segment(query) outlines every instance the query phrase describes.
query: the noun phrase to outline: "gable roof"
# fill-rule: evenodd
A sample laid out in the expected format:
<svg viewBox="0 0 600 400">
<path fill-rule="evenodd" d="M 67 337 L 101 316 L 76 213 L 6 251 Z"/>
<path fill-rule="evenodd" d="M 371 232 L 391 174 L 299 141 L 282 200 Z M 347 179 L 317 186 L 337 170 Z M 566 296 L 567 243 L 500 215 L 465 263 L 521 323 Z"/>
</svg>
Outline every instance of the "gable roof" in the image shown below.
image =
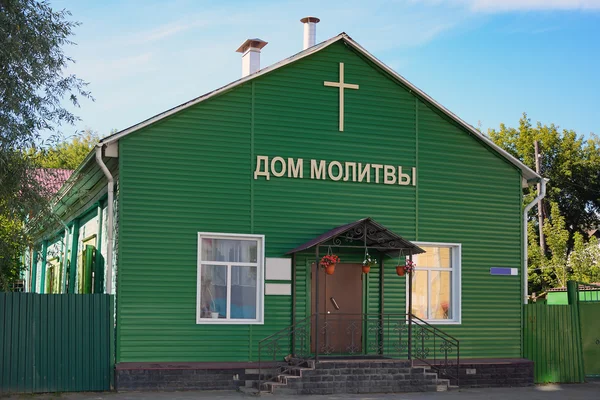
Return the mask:
<svg viewBox="0 0 600 400">
<path fill-rule="evenodd" d="M 336 36 L 300 52 L 288 58 L 235 81 L 229 84 L 156 115 L 137 124 L 102 139 L 99 144 L 109 144 L 127 135 L 172 115 L 176 113 L 222 93 L 253 79 L 263 75 L 322 50 L 339 41 L 343 41 L 386 72 L 393 78 L 413 92 L 417 96 L 427 103 L 443 113 L 486 145 L 492 149 L 520 170 L 524 179 L 523 187 L 529 182 L 537 182 L 541 180 L 541 176 L 519 160 L 497 145 L 482 133 L 450 111 L 378 59 L 361 46 L 345 33 L 343 32 Z"/>
</svg>

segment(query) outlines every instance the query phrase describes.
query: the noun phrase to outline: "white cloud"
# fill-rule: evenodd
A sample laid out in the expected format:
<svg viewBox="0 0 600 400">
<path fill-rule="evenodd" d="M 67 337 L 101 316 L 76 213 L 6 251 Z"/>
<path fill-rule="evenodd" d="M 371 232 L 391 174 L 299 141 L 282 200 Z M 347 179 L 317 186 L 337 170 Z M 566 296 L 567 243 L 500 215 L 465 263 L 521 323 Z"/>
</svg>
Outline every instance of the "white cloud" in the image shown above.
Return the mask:
<svg viewBox="0 0 600 400">
<path fill-rule="evenodd" d="M 468 0 L 471 5 L 471 9 L 478 12 L 519 11 L 542 10 L 600 10 L 600 0 Z"/>
<path fill-rule="evenodd" d="M 427 3 L 437 5 L 442 5 L 465 7 L 473 12 L 480 13 L 491 13 L 521 11 L 543 11 L 547 10 L 568 11 L 579 10 L 583 11 L 588 10 L 600 10 L 600 0 L 411 0 L 416 3 Z"/>
<path fill-rule="evenodd" d="M 202 25 L 202 22 L 189 23 L 179 22 L 175 22 L 173 23 L 165 24 L 149 31 L 137 33 L 132 37 L 127 42 L 131 44 L 139 44 L 151 42 L 158 40 L 164 39 L 174 35 L 188 30 L 195 27 Z"/>
</svg>

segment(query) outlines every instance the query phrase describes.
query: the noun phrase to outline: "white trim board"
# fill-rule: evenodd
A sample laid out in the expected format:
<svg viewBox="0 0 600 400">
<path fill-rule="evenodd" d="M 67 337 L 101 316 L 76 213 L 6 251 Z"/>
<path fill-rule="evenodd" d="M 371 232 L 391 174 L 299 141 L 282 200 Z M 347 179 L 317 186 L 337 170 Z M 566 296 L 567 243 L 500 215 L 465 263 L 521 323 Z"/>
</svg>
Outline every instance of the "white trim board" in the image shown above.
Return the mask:
<svg viewBox="0 0 600 400">
<path fill-rule="evenodd" d="M 265 276 L 265 280 L 274 280 L 291 281 L 292 277 L 291 258 L 273 258 L 267 257 L 265 263 L 265 269 L 266 267 Z"/>
<path fill-rule="evenodd" d="M 291 284 L 287 283 L 266 283 L 265 286 L 265 295 L 286 295 L 288 296 L 292 294 L 292 291 Z"/>
</svg>

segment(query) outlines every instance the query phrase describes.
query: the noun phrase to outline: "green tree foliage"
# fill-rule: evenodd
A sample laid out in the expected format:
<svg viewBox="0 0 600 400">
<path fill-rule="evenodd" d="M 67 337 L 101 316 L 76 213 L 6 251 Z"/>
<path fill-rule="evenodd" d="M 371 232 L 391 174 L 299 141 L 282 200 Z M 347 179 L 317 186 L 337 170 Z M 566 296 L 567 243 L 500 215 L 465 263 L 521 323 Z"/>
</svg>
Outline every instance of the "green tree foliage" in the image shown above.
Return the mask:
<svg viewBox="0 0 600 400">
<path fill-rule="evenodd" d="M 550 217 L 545 219 L 543 228 L 547 246 L 547 252 L 543 254 L 538 243 L 537 228 L 532 220 L 528 225 L 529 233 L 529 274 L 530 288 L 532 292 L 542 292 L 548 288 L 565 287 L 568 280 L 575 280 L 586 283 L 600 282 L 600 247 L 597 239 L 592 236 L 587 242 L 583 235 L 577 232 L 573 235 L 574 245 L 569 249 L 570 232 L 566 229 L 565 219 L 560 213 L 557 203 L 552 203 Z"/>
<path fill-rule="evenodd" d="M 569 258 L 569 267 L 572 274 L 571 278 L 580 282 L 587 283 L 595 283 L 600 282 L 600 244 L 596 237 L 592 237 L 586 242 L 581 234 L 576 233 L 574 239 L 574 246 Z"/>
<path fill-rule="evenodd" d="M 68 140 L 62 141 L 45 149 L 38 150 L 35 156 L 38 165 L 43 168 L 51 168 L 76 169 L 98 142 L 100 138 L 96 132 L 88 129 L 80 135 L 76 135 L 72 140 Z"/>
<path fill-rule="evenodd" d="M 572 235 L 568 246 L 572 247 L 572 236 L 576 232 L 582 233 L 600 223 L 600 139 L 593 134 L 587 139 L 571 130 L 561 130 L 555 124 L 543 125 L 539 123 L 534 127 L 524 113 L 517 128 L 511 128 L 501 124 L 498 130 L 490 129 L 487 134 L 494 142 L 535 170 L 534 141 L 538 140 L 541 153 L 541 175 L 549 179 L 546 199 L 557 204 L 561 214 L 565 219 L 567 231 Z M 535 196 L 535 189 L 527 193 L 525 200 L 528 204 Z M 549 208 L 545 207 L 544 214 L 549 215 Z"/>
<path fill-rule="evenodd" d="M 565 226 L 565 218 L 561 215 L 557 204 L 552 202 L 550 217 L 546 219 L 543 228 L 543 232 L 545 236 L 548 250 L 547 253 L 542 255 L 542 264 L 540 265 L 541 273 L 545 286 L 554 287 L 564 287 L 569 277 L 568 265 L 569 247 L 568 249 L 569 233 Z M 538 252 L 542 251 L 538 247 Z"/>
<path fill-rule="evenodd" d="M 544 221 L 543 232 L 546 244 L 546 252 L 542 253 L 539 244 L 539 231 L 536 207 L 530 212 L 528 226 L 528 255 L 530 292 L 541 292 L 548 288 L 565 286 L 568 279 L 575 279 L 589 282 L 598 278 L 599 249 L 595 240 L 585 242 L 586 232 L 600 223 L 600 140 L 593 134 L 587 139 L 570 130 L 561 130 L 555 125 L 532 125 L 526 114 L 522 115 L 517 129 L 501 124 L 498 130 L 489 130 L 488 135 L 494 142 L 535 170 L 534 141 L 538 141 L 540 148 L 541 175 L 549 179 L 546 198 L 544 202 Z M 530 203 L 536 195 L 535 185 L 525 191 L 524 204 Z"/>
<path fill-rule="evenodd" d="M 19 259 L 20 253 L 28 242 L 22 223 L 29 214 L 36 214 L 47 208 L 48 193 L 44 193 L 44 187 L 37 182 L 32 171 L 36 166 L 35 157 L 29 157 L 26 150 L 33 147 L 40 147 L 43 132 L 58 136 L 63 127 L 76 121 L 77 117 L 62 105 L 65 98 L 75 106 L 79 106 L 79 99 L 91 97 L 85 89 L 86 84 L 75 76 L 63 73 L 72 60 L 63 51 L 62 47 L 71 43 L 69 39 L 77 23 L 69 20 L 70 14 L 67 10 L 54 11 L 47 1 L 23 0 L 0 0 L 0 219 L 3 244 L 0 256 L 0 281 L 5 282 L 14 275 L 14 261 Z"/>
<path fill-rule="evenodd" d="M 12 218 L 9 216 L 0 214 L 0 265 L 2 269 L 0 275 L 0 291 L 7 291 L 11 285 L 12 282 L 18 279 L 21 268 L 21 262 L 20 258 L 22 250 L 22 244 L 25 240 L 22 228 L 22 221 Z"/>
</svg>

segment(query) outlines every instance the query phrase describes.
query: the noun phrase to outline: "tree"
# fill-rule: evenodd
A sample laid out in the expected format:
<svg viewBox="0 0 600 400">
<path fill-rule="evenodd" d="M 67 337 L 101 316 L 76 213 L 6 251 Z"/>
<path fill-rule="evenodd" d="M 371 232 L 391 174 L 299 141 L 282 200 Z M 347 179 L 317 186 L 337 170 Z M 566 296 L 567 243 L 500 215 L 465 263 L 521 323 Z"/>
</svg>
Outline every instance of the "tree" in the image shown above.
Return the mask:
<svg viewBox="0 0 600 400">
<path fill-rule="evenodd" d="M 519 122 L 519 128 L 510 128 L 501 123 L 499 130 L 490 129 L 487 134 L 497 144 L 531 168 L 535 170 L 534 144 L 536 140 L 540 143 L 541 153 L 541 175 L 549 179 L 545 204 L 557 203 L 561 215 L 565 218 L 566 228 L 569 232 L 569 251 L 573 244 L 573 233 L 578 232 L 583 233 L 600 223 L 600 139 L 593 134 L 587 139 L 571 130 L 561 130 L 555 125 L 543 125 L 539 122 L 534 128 L 525 112 Z M 535 196 L 535 190 L 528 190 L 524 200 L 528 204 Z M 545 215 L 549 215 L 549 206 L 543 209 Z"/>
<path fill-rule="evenodd" d="M 533 220 L 528 223 L 529 235 L 529 280 L 531 292 L 542 292 L 549 288 L 565 287 L 568 280 L 575 280 L 586 283 L 600 282 L 600 247 L 597 239 L 593 236 L 586 242 L 583 235 L 578 232 L 574 234 L 574 245 L 570 251 L 569 246 L 570 235 L 565 225 L 565 218 L 561 215 L 557 203 L 551 203 L 551 212 L 549 218 L 545 219 L 543 229 L 547 242 L 547 252 L 543 254 L 538 243 L 537 230 Z"/>
<path fill-rule="evenodd" d="M 537 140 L 541 148 L 541 175 L 549 180 L 543 209 L 544 221 L 543 232 L 547 246 L 544 254 L 540 249 L 538 220 L 535 216 L 535 208 L 530 212 L 528 226 L 528 255 L 530 292 L 538 292 L 554 287 L 565 286 L 568 279 L 592 279 L 595 275 L 600 257 L 596 256 L 598 248 L 593 246 L 593 241 L 586 243 L 584 239 L 587 229 L 597 226 L 600 222 L 600 140 L 593 134 L 587 139 L 570 130 L 560 130 L 555 124 L 543 125 L 539 123 L 534 127 L 527 115 L 523 114 L 518 128 L 511 128 L 501 123 L 499 130 L 490 129 L 487 134 L 494 142 L 533 169 L 535 168 L 534 143 Z M 524 204 L 530 203 L 536 195 L 535 186 L 525 189 Z"/>
<path fill-rule="evenodd" d="M 39 212 L 47 208 L 48 194 L 35 178 L 32 170 L 36 167 L 35 158 L 27 156 L 26 148 L 40 147 L 42 134 L 59 135 L 62 128 L 76 121 L 77 117 L 61 104 L 66 97 L 74 106 L 78 106 L 80 98 L 90 98 L 90 94 L 85 90 L 86 84 L 74 75 L 64 75 L 65 68 L 73 60 L 64 54 L 62 47 L 72 43 L 69 39 L 77 23 L 69 20 L 70 14 L 67 10 L 54 11 L 47 1 L 23 0 L 0 0 L 0 100 L 0 178 L 0 231 L 4 239 L 8 234 L 15 245 L 2 246 L 0 257 L 0 283 L 14 276 L 14 260 L 18 260 L 21 252 L 27 243 L 28 238 L 22 224 L 28 214 Z"/>
<path fill-rule="evenodd" d="M 595 283 L 600 282 L 600 245 L 597 238 L 593 236 L 586 242 L 581 234 L 576 233 L 574 239 L 574 247 L 569 259 L 569 266 L 572 272 L 572 279 L 585 283 Z"/>
<path fill-rule="evenodd" d="M 31 150 L 35 155 L 37 164 L 43 168 L 51 168 L 76 169 L 79 165 L 99 141 L 100 137 L 97 133 L 88 129 L 81 134 L 74 136 L 71 141 L 65 140 L 53 145 L 48 148 L 37 150 Z"/>
<path fill-rule="evenodd" d="M 10 284 L 19 278 L 21 267 L 21 262 L 20 258 L 22 249 L 22 245 L 25 239 L 23 236 L 22 225 L 22 221 L 12 218 L 7 215 L 0 214 L 0 265 L 2 269 L 0 276 L 0 291 L 6 291 L 10 288 Z"/>
<path fill-rule="evenodd" d="M 568 259 L 569 251 L 568 244 L 570 235 L 565 226 L 565 218 L 561 215 L 557 203 L 551 203 L 551 209 L 550 218 L 546 218 L 544 222 L 543 231 L 546 238 L 547 250 L 547 255 L 543 258 L 544 262 L 541 266 L 545 283 L 550 287 L 565 287 L 569 276 L 568 265 Z"/>
</svg>

